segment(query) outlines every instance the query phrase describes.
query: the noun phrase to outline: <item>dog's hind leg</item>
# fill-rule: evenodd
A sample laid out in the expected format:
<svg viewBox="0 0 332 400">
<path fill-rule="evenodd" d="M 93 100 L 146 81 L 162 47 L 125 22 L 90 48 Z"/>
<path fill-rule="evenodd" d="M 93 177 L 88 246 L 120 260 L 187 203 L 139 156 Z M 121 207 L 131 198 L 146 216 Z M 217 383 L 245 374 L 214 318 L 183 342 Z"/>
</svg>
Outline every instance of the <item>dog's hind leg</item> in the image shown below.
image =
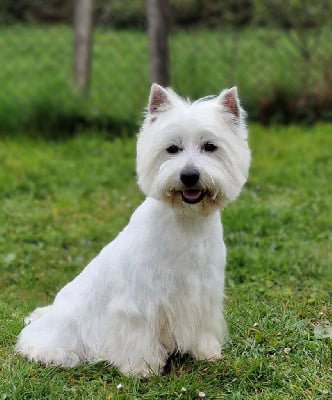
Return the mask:
<svg viewBox="0 0 332 400">
<path fill-rule="evenodd" d="M 27 325 L 34 321 L 38 319 L 48 311 L 52 305 L 48 305 L 50 306 L 40 307 L 36 308 L 36 309 L 24 318 L 24 324 Z"/>
<path fill-rule="evenodd" d="M 64 367 L 72 367 L 78 364 L 82 357 L 78 350 L 80 347 L 80 339 L 77 333 L 75 323 L 69 319 L 55 313 L 51 307 L 38 316 L 38 309 L 33 313 L 36 318 L 24 328 L 19 336 L 16 346 L 16 352 L 25 356 L 30 360 L 40 362 L 46 365 L 56 365 Z"/>
</svg>

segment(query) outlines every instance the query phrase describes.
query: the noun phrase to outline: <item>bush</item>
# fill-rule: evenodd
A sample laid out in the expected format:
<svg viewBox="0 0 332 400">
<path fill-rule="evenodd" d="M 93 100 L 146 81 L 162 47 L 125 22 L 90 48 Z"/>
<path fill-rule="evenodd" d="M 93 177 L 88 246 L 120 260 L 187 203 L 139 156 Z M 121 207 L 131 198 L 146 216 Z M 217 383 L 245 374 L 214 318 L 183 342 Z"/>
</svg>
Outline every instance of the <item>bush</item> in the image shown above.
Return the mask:
<svg viewBox="0 0 332 400">
<path fill-rule="evenodd" d="M 70 0 L 60 1 L 62 0 L 49 0 L 45 1 L 41 0 L 0 0 L 0 23 L 27 22 L 68 22 L 72 21 L 73 9 L 73 2 Z"/>
<path fill-rule="evenodd" d="M 302 29 L 319 27 L 328 23 L 331 19 L 332 6 L 330 2 L 322 0 L 314 2 L 307 0 L 290 0 L 292 1 L 276 0 L 265 1 L 259 0 L 254 0 L 256 22 L 261 25 L 268 26 L 275 26 L 288 29 L 293 28 Z"/>
<path fill-rule="evenodd" d="M 212 27 L 231 26 L 243 26 L 247 24 L 251 21 L 253 13 L 252 0 L 238 0 L 231 2 L 224 0 L 170 0 L 170 5 L 173 25 L 178 26 L 186 26 L 201 25 Z M 146 24 L 146 0 L 136 0 L 129 2 L 125 2 L 121 0 L 112 0 L 111 2 L 103 0 L 97 1 L 97 22 L 106 25 L 110 25 L 116 28 L 144 28 Z"/>
<path fill-rule="evenodd" d="M 272 0 L 268 1 L 260 0 L 169 0 L 172 14 L 172 20 L 175 26 L 189 26 L 197 25 L 211 27 L 244 27 L 253 22 L 265 26 L 277 26 L 283 28 L 300 28 L 317 27 L 329 22 L 331 18 L 332 6 L 329 2 L 322 0 L 314 2 L 310 1 L 293 0 L 285 2 L 284 0 Z M 73 14 L 73 0 L 0 0 L 0 22 L 30 21 L 41 22 L 71 22 Z M 108 26 L 119 28 L 143 29 L 146 25 L 146 0 L 133 0 L 129 1 L 117 0 L 95 0 L 95 20 L 97 25 Z"/>
</svg>

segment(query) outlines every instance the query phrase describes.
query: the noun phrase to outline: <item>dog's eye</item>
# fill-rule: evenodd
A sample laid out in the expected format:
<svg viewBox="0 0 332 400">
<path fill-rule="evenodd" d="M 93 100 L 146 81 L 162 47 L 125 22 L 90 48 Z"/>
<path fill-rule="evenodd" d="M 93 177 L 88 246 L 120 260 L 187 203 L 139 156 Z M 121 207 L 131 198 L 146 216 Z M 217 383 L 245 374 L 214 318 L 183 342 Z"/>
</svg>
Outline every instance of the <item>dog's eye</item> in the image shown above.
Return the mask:
<svg viewBox="0 0 332 400">
<path fill-rule="evenodd" d="M 179 147 L 175 145 L 173 145 L 169 146 L 166 150 L 169 154 L 175 154 L 181 151 L 181 149 Z"/>
<path fill-rule="evenodd" d="M 217 150 L 217 146 L 216 146 L 212 143 L 207 142 L 207 144 L 206 142 L 203 146 L 203 149 L 207 152 L 215 152 L 213 151 Z"/>
</svg>

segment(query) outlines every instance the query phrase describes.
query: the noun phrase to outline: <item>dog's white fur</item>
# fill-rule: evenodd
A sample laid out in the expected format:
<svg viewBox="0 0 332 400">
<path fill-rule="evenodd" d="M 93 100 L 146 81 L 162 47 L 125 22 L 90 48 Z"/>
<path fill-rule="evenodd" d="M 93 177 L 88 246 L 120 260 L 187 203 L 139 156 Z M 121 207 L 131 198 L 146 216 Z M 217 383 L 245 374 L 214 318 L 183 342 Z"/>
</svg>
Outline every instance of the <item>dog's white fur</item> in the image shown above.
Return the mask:
<svg viewBox="0 0 332 400">
<path fill-rule="evenodd" d="M 134 213 L 124 230 L 100 252 L 78 276 L 58 293 L 52 305 L 37 309 L 26 318 L 26 325 L 18 339 L 16 350 L 30 359 L 49 365 L 72 367 L 81 362 L 94 362 L 105 359 L 126 374 L 160 373 L 170 353 L 177 351 L 189 353 L 198 359 L 214 360 L 219 358 L 226 335 L 226 325 L 223 317 L 224 275 L 226 256 L 219 210 L 238 196 L 247 178 L 250 161 L 244 110 L 240 107 L 236 88 L 225 90 L 218 97 L 201 99 L 193 103 L 180 98 L 174 91 L 152 84 L 148 109 L 138 138 L 137 151 L 137 172 L 139 185 L 148 198 Z M 189 194 L 181 178 L 182 172 L 194 170 L 199 172 L 199 179 Z M 204 197 L 195 204 L 188 204 L 187 197 L 195 202 L 199 193 Z"/>
</svg>

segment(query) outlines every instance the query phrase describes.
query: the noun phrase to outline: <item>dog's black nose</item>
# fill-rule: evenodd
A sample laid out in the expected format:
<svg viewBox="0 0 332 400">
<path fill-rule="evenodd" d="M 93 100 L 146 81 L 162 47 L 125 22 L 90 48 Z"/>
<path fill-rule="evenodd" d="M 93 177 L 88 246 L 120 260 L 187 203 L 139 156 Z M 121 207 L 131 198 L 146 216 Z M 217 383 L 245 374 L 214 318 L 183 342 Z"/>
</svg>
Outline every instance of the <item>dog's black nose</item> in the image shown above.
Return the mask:
<svg viewBox="0 0 332 400">
<path fill-rule="evenodd" d="M 193 168 L 187 168 L 189 169 L 185 169 L 181 172 L 180 177 L 181 182 L 187 187 L 193 187 L 198 181 L 200 177 L 199 171 L 197 169 Z"/>
</svg>

